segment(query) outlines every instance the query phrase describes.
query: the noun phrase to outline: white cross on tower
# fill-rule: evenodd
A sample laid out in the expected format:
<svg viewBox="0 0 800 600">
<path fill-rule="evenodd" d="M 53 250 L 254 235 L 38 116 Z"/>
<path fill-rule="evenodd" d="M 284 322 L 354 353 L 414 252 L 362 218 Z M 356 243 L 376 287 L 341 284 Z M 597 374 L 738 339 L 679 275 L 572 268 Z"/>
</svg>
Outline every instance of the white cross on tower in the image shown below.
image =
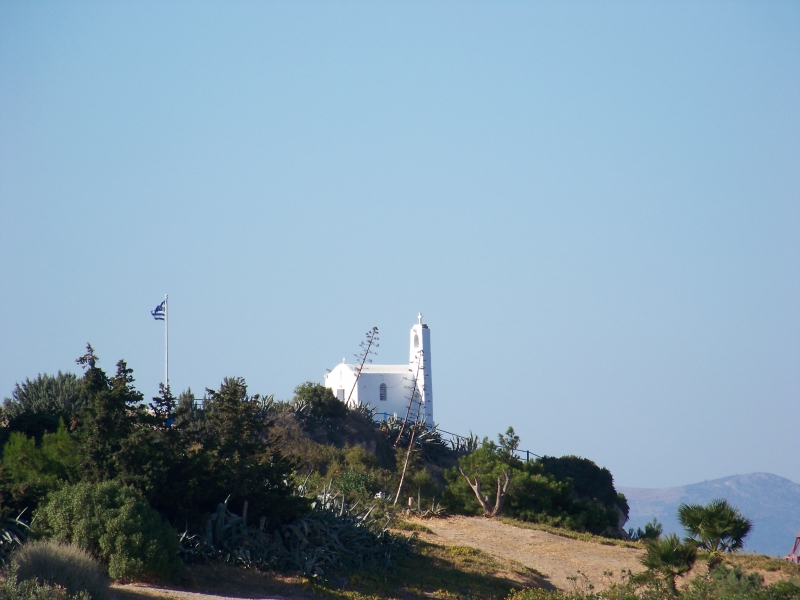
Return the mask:
<svg viewBox="0 0 800 600">
<path fill-rule="evenodd" d="M 422 324 L 422 316 L 421 311 L 418 315 L 418 323 L 421 324 Z"/>
</svg>

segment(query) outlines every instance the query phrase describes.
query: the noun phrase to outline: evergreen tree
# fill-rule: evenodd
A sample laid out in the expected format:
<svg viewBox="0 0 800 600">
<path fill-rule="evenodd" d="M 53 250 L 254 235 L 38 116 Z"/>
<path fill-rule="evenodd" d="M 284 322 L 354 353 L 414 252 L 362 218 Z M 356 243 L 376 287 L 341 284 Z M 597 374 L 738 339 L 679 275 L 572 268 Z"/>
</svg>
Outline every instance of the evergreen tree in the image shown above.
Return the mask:
<svg viewBox="0 0 800 600">
<path fill-rule="evenodd" d="M 205 410 L 206 430 L 205 447 L 212 453 L 211 464 L 222 500 L 224 496 L 231 495 L 231 506 L 243 511 L 244 502 L 248 502 L 248 511 L 254 518 L 265 517 L 274 526 L 300 514 L 309 505 L 304 499 L 294 496 L 290 481 L 293 465 L 268 443 L 268 433 L 271 423 L 264 421 L 260 406 L 260 396 L 249 396 L 244 378 L 226 378 L 218 391 L 208 390 Z"/>
<path fill-rule="evenodd" d="M 87 404 L 79 417 L 78 435 L 87 478 L 96 482 L 114 478 L 126 470 L 135 472 L 145 465 L 131 465 L 131 444 L 126 442 L 133 432 L 142 412 L 142 396 L 133 386 L 133 373 L 124 360 L 118 361 L 116 375 L 110 379 L 97 365 L 98 360 L 91 345 L 87 345 L 87 353 L 75 361 L 86 370 L 81 381 L 83 392 L 87 398 Z"/>
</svg>

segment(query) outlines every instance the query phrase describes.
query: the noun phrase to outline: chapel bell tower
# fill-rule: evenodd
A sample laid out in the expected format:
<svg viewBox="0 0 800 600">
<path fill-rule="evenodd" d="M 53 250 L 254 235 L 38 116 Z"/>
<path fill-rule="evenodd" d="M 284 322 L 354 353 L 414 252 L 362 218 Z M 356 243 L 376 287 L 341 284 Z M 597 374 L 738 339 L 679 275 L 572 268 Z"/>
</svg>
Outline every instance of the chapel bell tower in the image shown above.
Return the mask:
<svg viewBox="0 0 800 600">
<path fill-rule="evenodd" d="M 422 324 L 422 316 L 421 312 L 418 316 L 418 323 L 412 326 L 410 333 L 409 374 L 410 387 L 414 385 L 414 378 L 417 377 L 416 391 L 422 403 L 421 416 L 423 415 L 428 426 L 433 425 L 433 418 L 431 364 L 430 330 L 427 324 Z"/>
</svg>

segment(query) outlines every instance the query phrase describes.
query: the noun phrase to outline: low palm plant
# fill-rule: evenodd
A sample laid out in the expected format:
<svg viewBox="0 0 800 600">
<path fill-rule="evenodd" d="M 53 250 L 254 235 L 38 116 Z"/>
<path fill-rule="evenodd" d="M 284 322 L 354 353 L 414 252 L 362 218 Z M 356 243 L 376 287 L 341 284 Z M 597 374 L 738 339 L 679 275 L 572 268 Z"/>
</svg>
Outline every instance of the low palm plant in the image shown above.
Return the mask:
<svg viewBox="0 0 800 600">
<path fill-rule="evenodd" d="M 685 541 L 709 552 L 708 566 L 709 572 L 722 562 L 722 553 L 727 552 L 736 552 L 742 549 L 744 540 L 752 528 L 752 522 L 744 516 L 724 499 L 714 499 L 705 506 L 698 504 L 681 504 L 678 510 L 678 519 L 689 535 Z"/>
<path fill-rule="evenodd" d="M 663 577 L 668 589 L 673 595 L 677 594 L 676 581 L 677 577 L 691 570 L 696 560 L 696 547 L 691 544 L 683 544 L 675 533 L 661 538 L 648 540 L 645 545 L 646 551 L 641 560 L 642 564 L 652 573 L 658 573 Z"/>
</svg>

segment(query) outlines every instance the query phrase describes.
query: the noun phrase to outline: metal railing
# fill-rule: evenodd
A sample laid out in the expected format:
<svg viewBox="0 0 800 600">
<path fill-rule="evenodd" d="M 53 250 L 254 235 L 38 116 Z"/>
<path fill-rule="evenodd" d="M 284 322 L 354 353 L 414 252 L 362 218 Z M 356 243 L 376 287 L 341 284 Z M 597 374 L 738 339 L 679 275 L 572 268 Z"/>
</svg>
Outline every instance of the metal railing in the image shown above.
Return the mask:
<svg viewBox="0 0 800 600">
<path fill-rule="evenodd" d="M 513 453 L 516 457 L 527 462 L 531 460 L 531 457 L 537 458 L 541 458 L 541 456 L 531 451 L 518 449 Z M 442 434 L 445 434 L 454 438 L 464 440 L 470 440 L 469 436 L 465 436 L 455 433 L 447 431 L 437 427 L 437 431 Z M 375 417 L 381 417 L 381 420 L 386 420 L 390 417 L 397 415 L 394 413 L 390 413 L 383 412 L 381 413 L 375 413 Z"/>
</svg>

